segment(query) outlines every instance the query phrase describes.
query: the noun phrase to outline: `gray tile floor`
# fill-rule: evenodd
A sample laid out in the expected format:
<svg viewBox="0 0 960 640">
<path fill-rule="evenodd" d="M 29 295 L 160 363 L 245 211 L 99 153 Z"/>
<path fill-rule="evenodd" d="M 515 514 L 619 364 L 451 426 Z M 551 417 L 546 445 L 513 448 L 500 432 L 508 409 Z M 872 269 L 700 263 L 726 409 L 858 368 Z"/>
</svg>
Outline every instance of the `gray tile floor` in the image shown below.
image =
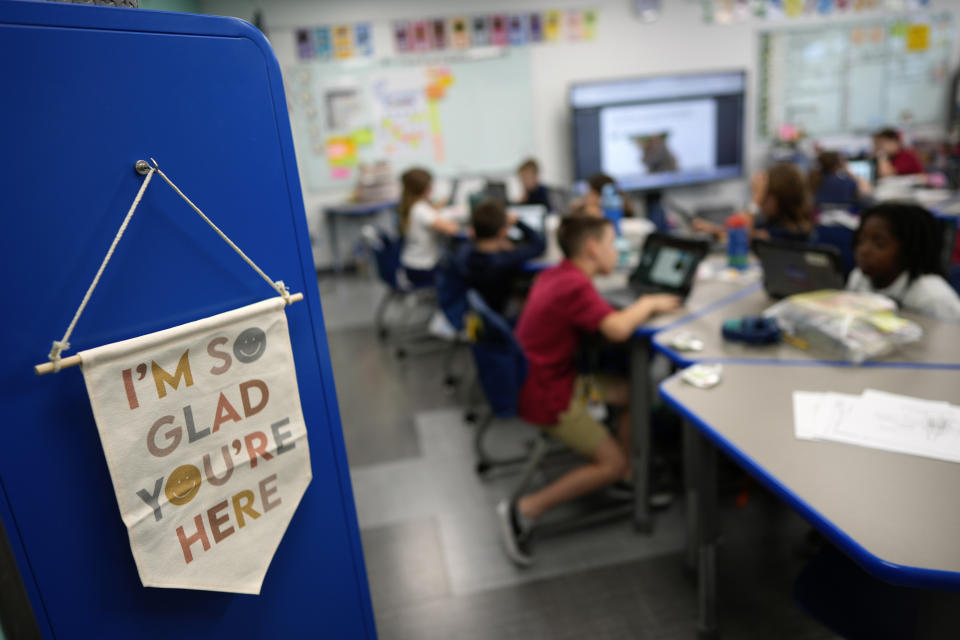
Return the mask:
<svg viewBox="0 0 960 640">
<path fill-rule="evenodd" d="M 682 569 L 683 505 L 679 502 L 658 515 L 653 536 L 636 535 L 628 521 L 536 541 L 536 566 L 518 571 L 507 561 L 500 549 L 493 506 L 510 488 L 516 477 L 501 477 L 482 481 L 474 474 L 470 426 L 463 421 L 462 401 L 443 389 L 442 352 L 398 360 L 392 350 L 378 340 L 371 320 L 383 289 L 366 277 L 344 276 L 321 279 L 320 286 L 378 632 L 382 638 L 415 639 L 456 637 L 460 640 L 488 638 L 694 638 L 697 591 Z M 804 562 L 797 552 L 807 528 L 801 519 L 756 487 L 746 508 L 735 508 L 732 496 L 723 498 L 724 538 L 720 560 L 722 619 L 725 638 L 830 638 L 835 637 L 804 615 L 790 598 L 792 582 Z M 519 423 L 504 423 L 492 434 L 491 445 L 504 451 L 518 448 L 531 429 Z"/>
</svg>

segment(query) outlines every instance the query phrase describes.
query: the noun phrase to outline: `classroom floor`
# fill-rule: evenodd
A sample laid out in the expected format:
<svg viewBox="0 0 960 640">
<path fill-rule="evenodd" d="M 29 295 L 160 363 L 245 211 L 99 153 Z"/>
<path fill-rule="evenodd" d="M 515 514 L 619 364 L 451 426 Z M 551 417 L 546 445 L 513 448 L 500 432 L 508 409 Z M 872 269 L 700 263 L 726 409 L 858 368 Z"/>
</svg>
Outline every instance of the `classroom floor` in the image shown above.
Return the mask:
<svg viewBox="0 0 960 640">
<path fill-rule="evenodd" d="M 682 500 L 658 514 L 653 535 L 638 535 L 628 520 L 537 541 L 535 566 L 519 571 L 507 560 L 499 545 L 494 506 L 517 479 L 511 476 L 482 481 L 474 473 L 470 426 L 463 421 L 462 399 L 442 388 L 442 353 L 397 360 L 392 350 L 377 340 L 372 318 L 383 289 L 367 276 L 350 275 L 321 277 L 320 287 L 375 616 L 380 638 L 420 640 L 455 637 L 459 640 L 565 638 L 695 638 L 696 587 L 683 570 L 684 521 Z M 836 637 L 803 613 L 792 599 L 792 583 L 802 566 L 806 523 L 774 498 L 753 485 L 747 506 L 736 507 L 732 490 L 722 495 L 723 537 L 719 560 L 719 576 L 722 630 L 725 638 L 776 638 L 809 640 Z M 493 435 L 493 445 L 508 450 L 520 445 L 531 431 L 522 423 L 505 423 Z"/>
</svg>

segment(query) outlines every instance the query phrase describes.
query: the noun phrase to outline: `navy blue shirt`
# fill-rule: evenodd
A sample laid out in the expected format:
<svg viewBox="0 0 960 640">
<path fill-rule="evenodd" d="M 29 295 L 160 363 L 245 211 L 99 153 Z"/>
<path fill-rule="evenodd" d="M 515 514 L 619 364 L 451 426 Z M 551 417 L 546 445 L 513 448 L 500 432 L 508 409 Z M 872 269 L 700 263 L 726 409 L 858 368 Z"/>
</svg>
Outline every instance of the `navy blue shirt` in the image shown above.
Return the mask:
<svg viewBox="0 0 960 640">
<path fill-rule="evenodd" d="M 814 196 L 817 205 L 827 204 L 842 205 L 852 209 L 858 207 L 859 195 L 857 182 L 851 177 L 840 173 L 834 173 L 823 178 Z"/>
<path fill-rule="evenodd" d="M 522 222 L 517 222 L 517 228 L 522 232 L 522 238 L 511 251 L 485 252 L 478 251 L 472 243 L 459 247 L 453 258 L 455 269 L 464 280 L 466 287 L 475 289 L 493 311 L 502 315 L 510 298 L 513 277 L 522 270 L 524 263 L 540 255 L 545 251 L 546 245 L 543 236 Z"/>
<path fill-rule="evenodd" d="M 538 204 L 546 207 L 548 211 L 551 209 L 548 192 L 545 186 L 539 183 L 538 185 L 532 189 L 526 192 L 523 204 L 536 205 Z"/>
</svg>

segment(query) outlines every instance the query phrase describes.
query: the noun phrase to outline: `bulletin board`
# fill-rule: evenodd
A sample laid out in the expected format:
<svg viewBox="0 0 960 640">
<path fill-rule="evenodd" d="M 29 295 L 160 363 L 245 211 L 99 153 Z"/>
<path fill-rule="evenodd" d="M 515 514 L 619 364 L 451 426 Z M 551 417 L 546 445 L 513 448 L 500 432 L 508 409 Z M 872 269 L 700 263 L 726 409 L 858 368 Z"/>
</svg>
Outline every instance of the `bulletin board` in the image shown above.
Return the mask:
<svg viewBox="0 0 960 640">
<path fill-rule="evenodd" d="M 783 124 L 802 128 L 808 135 L 871 131 L 884 126 L 909 127 L 915 125 L 946 124 L 948 96 L 953 66 L 954 21 L 950 12 L 912 14 L 908 16 L 766 31 L 759 34 L 758 98 L 757 111 L 758 134 L 763 137 L 773 136 Z"/>
<path fill-rule="evenodd" d="M 374 638 L 375 632 L 327 342 L 279 67 L 267 40 L 249 24 L 233 19 L 59 3 L 0 1 L 0 54 L 5 60 L 0 155 L 4 218 L 0 255 L 7 295 L 0 334 L 4 443 L 0 450 L 0 514 L 40 632 L 47 638 L 307 637 Z M 302 411 L 309 436 L 313 478 L 276 551 L 259 595 L 142 587 L 79 368 L 40 377 L 33 372 L 68 323 L 143 179 L 133 170 L 136 160 L 152 158 L 255 262 L 306 298 L 286 311 Z M 197 320 L 277 295 L 170 189 L 158 184 L 147 191 L 71 339 L 71 353 Z"/>
<path fill-rule="evenodd" d="M 411 165 L 422 166 L 443 177 L 463 173 L 496 173 L 513 170 L 523 158 L 534 154 L 533 113 L 529 53 L 525 48 L 491 49 L 488 56 L 473 58 L 466 55 L 447 61 L 412 63 L 402 59 L 363 60 L 356 64 L 335 61 L 303 63 L 286 68 L 288 98 L 303 178 L 307 189 L 318 192 L 349 187 L 355 183 L 359 164 L 387 160 L 396 173 Z"/>
</svg>

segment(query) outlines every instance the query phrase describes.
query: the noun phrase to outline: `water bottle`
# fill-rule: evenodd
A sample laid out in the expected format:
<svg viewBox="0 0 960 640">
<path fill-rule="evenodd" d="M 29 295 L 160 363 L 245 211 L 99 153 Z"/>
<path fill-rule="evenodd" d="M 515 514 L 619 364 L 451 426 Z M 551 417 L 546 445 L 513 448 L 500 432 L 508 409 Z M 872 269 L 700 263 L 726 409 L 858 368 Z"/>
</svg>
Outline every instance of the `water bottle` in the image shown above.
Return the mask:
<svg viewBox="0 0 960 640">
<path fill-rule="evenodd" d="M 613 223 L 617 237 L 621 236 L 621 227 L 620 222 L 623 216 L 623 201 L 615 186 L 608 183 L 602 187 L 601 204 L 605 216 Z"/>
<path fill-rule="evenodd" d="M 738 269 L 745 269 L 748 265 L 749 242 L 748 239 L 748 222 L 746 216 L 742 214 L 734 214 L 727 218 L 725 225 L 727 237 L 727 245 L 728 263 L 730 267 Z"/>
</svg>

